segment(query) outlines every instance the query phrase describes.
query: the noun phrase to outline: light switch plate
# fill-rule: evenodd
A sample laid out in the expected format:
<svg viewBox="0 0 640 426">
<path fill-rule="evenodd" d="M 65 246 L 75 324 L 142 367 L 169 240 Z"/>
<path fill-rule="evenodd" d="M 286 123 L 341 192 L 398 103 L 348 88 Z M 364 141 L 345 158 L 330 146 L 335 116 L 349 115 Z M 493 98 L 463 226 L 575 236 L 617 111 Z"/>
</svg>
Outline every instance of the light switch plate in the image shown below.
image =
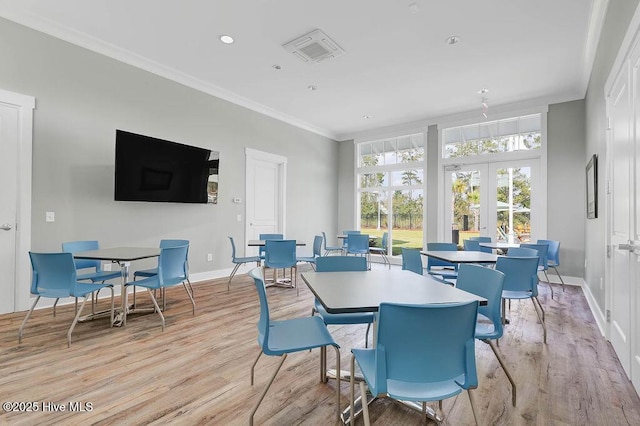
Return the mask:
<svg viewBox="0 0 640 426">
<path fill-rule="evenodd" d="M 45 215 L 45 221 L 48 222 L 54 222 L 55 220 L 55 213 L 53 212 L 46 212 Z"/>
</svg>

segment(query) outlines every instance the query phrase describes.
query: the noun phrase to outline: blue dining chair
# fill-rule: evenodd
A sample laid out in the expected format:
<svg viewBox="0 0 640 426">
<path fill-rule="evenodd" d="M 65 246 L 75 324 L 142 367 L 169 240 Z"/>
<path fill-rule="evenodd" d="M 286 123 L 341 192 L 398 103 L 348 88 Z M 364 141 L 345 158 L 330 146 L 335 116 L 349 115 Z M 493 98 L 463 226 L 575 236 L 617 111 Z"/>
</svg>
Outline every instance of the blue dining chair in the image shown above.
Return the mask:
<svg viewBox="0 0 640 426">
<path fill-rule="evenodd" d="M 424 272 L 422 261 L 422 255 L 419 250 L 402 247 L 401 249 L 402 253 L 402 270 L 408 270 L 423 276 Z"/>
<path fill-rule="evenodd" d="M 543 340 L 545 344 L 547 332 L 544 316 L 544 311 L 541 304 L 538 299 L 538 290 L 537 285 L 538 279 L 537 274 L 539 259 L 537 256 L 531 257 L 499 256 L 496 263 L 495 269 L 504 273 L 505 277 L 502 295 L 502 307 L 503 323 L 506 323 L 506 300 L 517 299 L 530 299 L 543 328 Z"/>
<path fill-rule="evenodd" d="M 369 254 L 376 254 L 381 256 L 385 265 L 388 265 L 389 269 L 391 268 L 391 264 L 387 256 L 388 252 L 388 232 L 384 232 L 381 241 L 381 247 L 369 247 Z"/>
<path fill-rule="evenodd" d="M 106 271 L 102 269 L 102 263 L 100 260 L 82 259 L 74 259 L 77 272 L 81 272 L 77 276 L 77 281 L 90 281 L 93 283 L 102 283 L 114 279 L 122 279 L 122 274 L 120 269 L 113 271 Z M 79 241 L 62 242 L 62 252 L 73 253 L 96 250 L 100 248 L 98 240 L 81 240 Z M 95 313 L 95 306 L 99 289 L 96 293 L 91 295 L 91 305 L 92 313 Z"/>
<path fill-rule="evenodd" d="M 538 272 L 543 272 L 550 290 L 552 300 L 554 297 L 554 293 L 552 285 L 549 281 L 547 273 L 548 267 L 548 252 L 549 246 L 546 244 L 521 243 L 519 248 L 527 248 L 536 250 L 539 258 Z"/>
<path fill-rule="evenodd" d="M 562 285 L 563 293 L 565 290 L 565 284 L 562 277 L 557 269 L 560 265 L 559 252 L 560 245 L 560 241 L 555 240 L 551 240 L 539 239 L 536 244 L 548 244 L 547 261 L 548 267 L 553 268 L 560 280 Z M 549 281 L 548 278 L 547 276 L 547 281 Z"/>
<path fill-rule="evenodd" d="M 259 239 L 264 241 L 269 240 L 280 240 L 284 239 L 283 234 L 279 233 L 262 233 L 264 234 L 259 234 Z M 266 245 L 264 246 L 259 247 L 259 256 L 263 261 L 265 257 Z"/>
<path fill-rule="evenodd" d="M 469 240 L 477 241 L 479 243 L 488 243 L 492 242 L 492 241 L 491 237 L 482 236 L 479 236 L 475 237 L 469 237 Z M 478 250 L 484 252 L 488 253 L 492 253 L 493 251 L 491 248 L 479 246 L 480 250 Z"/>
<path fill-rule="evenodd" d="M 315 271 L 316 268 L 316 261 L 318 257 L 322 257 L 322 248 L 323 236 L 315 236 L 312 251 L 312 256 L 301 256 L 297 257 L 297 262 L 305 262 L 310 264 Z"/>
<path fill-rule="evenodd" d="M 463 240 L 463 245 L 464 251 L 487 252 L 486 248 L 480 246 L 480 241 L 470 238 L 472 239 L 467 239 Z M 493 267 L 493 263 L 480 263 L 480 265 L 487 267 Z M 492 249 L 488 249 L 488 253 L 492 253 Z M 475 238 L 480 238 L 479 236 Z"/>
<path fill-rule="evenodd" d="M 195 315 L 195 310 L 196 306 L 192 295 L 186 283 L 187 279 L 184 266 L 184 261 L 187 256 L 188 248 L 188 245 L 181 246 L 173 246 L 161 248 L 158 260 L 158 274 L 142 279 L 125 283 L 125 287 L 136 286 L 146 288 L 156 311 L 161 319 L 163 332 L 165 328 L 165 318 L 159 306 L 152 290 L 159 290 L 162 292 L 165 288 L 174 286 L 179 284 L 183 284 L 185 290 L 192 304 L 192 314 Z M 125 308 L 123 323 L 125 326 L 127 319 L 126 310 Z M 125 306 L 128 306 L 127 299 L 128 295 L 125 290 Z"/>
<path fill-rule="evenodd" d="M 114 321 L 114 294 L 113 285 L 102 283 L 87 283 L 79 281 L 73 256 L 70 252 L 52 253 L 37 253 L 29 252 L 32 268 L 31 294 L 36 296 L 35 300 L 20 326 L 19 331 L 19 344 L 22 340 L 23 329 L 41 297 L 56 298 L 53 311 L 55 317 L 55 306 L 60 298 L 72 297 L 76 298 L 76 312 L 72 323 L 67 333 L 67 343 L 69 348 L 71 343 L 71 336 L 89 296 L 91 294 L 103 288 L 110 288 L 111 294 L 110 327 Z M 78 309 L 77 305 L 77 297 L 84 297 L 83 301 Z"/>
<path fill-rule="evenodd" d="M 312 316 L 317 313 L 326 325 L 363 324 L 367 324 L 367 328 L 365 334 L 365 347 L 368 347 L 368 336 L 371 325 L 374 319 L 374 314 L 371 312 L 334 314 L 328 313 L 319 301 L 315 299 L 311 314 Z M 353 256 L 326 256 L 321 258 L 316 259 L 316 272 L 323 272 L 367 271 L 367 263 L 365 258 Z"/>
<path fill-rule="evenodd" d="M 266 251 L 265 249 L 264 267 L 274 269 L 274 283 L 276 283 L 277 277 L 277 269 L 284 269 L 283 273 L 286 280 L 286 268 L 290 268 L 290 281 L 296 289 L 297 295 L 299 295 L 299 289 L 297 285 L 297 268 L 296 245 L 296 240 L 266 240 L 265 243 Z"/>
<path fill-rule="evenodd" d="M 343 249 L 342 247 L 334 246 L 329 246 L 327 240 L 326 234 L 323 230 L 322 232 L 323 238 L 323 255 L 326 256 L 333 252 L 338 252 L 342 253 Z"/>
<path fill-rule="evenodd" d="M 359 234 L 351 233 L 353 234 L 348 234 L 346 239 L 347 243 L 347 248 L 346 253 L 349 254 L 359 255 L 366 258 L 368 265 L 370 260 L 369 255 L 369 235 L 365 234 L 357 233 Z"/>
<path fill-rule="evenodd" d="M 343 254 L 347 252 L 347 247 L 348 235 L 351 234 L 359 234 L 362 232 L 358 230 L 345 230 L 343 232 L 343 236 L 345 237 L 343 240 L 342 250 Z"/>
<path fill-rule="evenodd" d="M 441 401 L 459 394 L 464 388 L 468 393 L 474 418 L 478 424 L 473 396 L 471 390 L 477 388 L 478 382 L 475 355 L 475 332 L 478 302 L 474 301 L 469 303 L 455 304 L 407 305 L 385 303 L 380 304 L 378 319 L 376 346 L 371 349 L 352 349 L 350 391 L 351 413 L 354 408 L 355 363 L 360 367 L 364 380 L 359 383 L 362 400 L 366 401 L 365 383 L 374 397 L 389 397 L 400 400 L 422 402 L 423 416 L 426 415 L 426 403 L 430 401 Z M 367 404 L 363 402 L 365 424 L 369 424 L 369 414 Z M 415 338 L 424 334 L 428 329 L 428 338 Z"/>
<path fill-rule="evenodd" d="M 159 246 L 161 248 L 186 245 L 189 246 L 189 241 L 182 239 L 161 239 Z M 134 271 L 134 281 L 140 277 L 149 277 L 157 275 L 158 271 L 157 267 L 149 269 Z M 184 273 L 186 277 L 186 282 L 192 295 L 195 295 L 189 279 L 188 272 L 188 249 L 184 261 Z M 136 298 L 135 285 L 133 289 L 134 307 L 136 302 Z M 166 306 L 165 301 L 165 297 L 164 291 L 162 295 L 163 303 L 163 311 Z"/>
<path fill-rule="evenodd" d="M 456 264 L 441 260 L 428 256 L 427 259 L 427 272 L 432 275 L 441 276 L 443 279 L 448 280 L 455 279 L 457 276 L 458 265 Z M 458 249 L 456 243 L 432 242 L 427 243 L 427 251 L 457 251 Z"/>
<path fill-rule="evenodd" d="M 478 306 L 478 319 L 476 323 L 475 338 L 489 345 L 506 375 L 512 387 L 512 405 L 516 407 L 516 386 L 515 382 L 493 342 L 501 338 L 503 334 L 503 327 L 501 313 L 501 301 L 505 275 L 497 270 L 476 265 L 466 264 L 460 264 L 455 288 L 460 289 L 487 299 L 487 304 Z"/>
<path fill-rule="evenodd" d="M 248 273 L 253 280 L 258 294 L 260 305 L 260 315 L 258 323 L 258 343 L 260 347 L 260 352 L 251 367 L 251 383 L 253 387 L 255 366 L 263 353 L 268 356 L 279 356 L 281 359 L 275 371 L 271 376 L 250 415 L 250 425 L 253 425 L 255 414 L 286 359 L 287 354 L 320 348 L 320 376 L 322 382 L 326 382 L 326 349 L 329 345 L 334 347 L 336 354 L 336 371 L 340 371 L 340 355 L 339 346 L 335 341 L 320 317 L 315 316 L 282 320 L 273 322 L 270 317 L 269 307 L 261 268 L 255 268 Z M 336 376 L 336 421 L 339 421 L 340 411 L 340 374 Z"/>
<path fill-rule="evenodd" d="M 230 283 L 233 277 L 234 277 L 240 266 L 247 263 L 256 262 L 257 266 L 261 266 L 261 260 L 260 256 L 256 256 L 240 257 L 236 256 L 236 248 L 235 243 L 233 237 L 229 236 L 230 241 L 232 249 L 232 262 L 235 265 L 229 277 L 228 283 L 228 292 L 230 289 Z"/>
</svg>

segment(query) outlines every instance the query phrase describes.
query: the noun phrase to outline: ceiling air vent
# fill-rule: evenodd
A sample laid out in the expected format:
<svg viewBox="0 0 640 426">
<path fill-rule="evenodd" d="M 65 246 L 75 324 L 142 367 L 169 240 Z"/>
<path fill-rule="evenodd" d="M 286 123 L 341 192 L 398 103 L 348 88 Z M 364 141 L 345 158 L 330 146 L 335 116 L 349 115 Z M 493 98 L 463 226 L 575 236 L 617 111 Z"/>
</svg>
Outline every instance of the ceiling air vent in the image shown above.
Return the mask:
<svg viewBox="0 0 640 426">
<path fill-rule="evenodd" d="M 307 34 L 297 38 L 283 45 L 286 50 L 292 53 L 304 62 L 311 64 L 318 63 L 322 61 L 343 55 L 345 52 L 340 46 L 324 33 L 321 30 L 317 29 Z"/>
</svg>

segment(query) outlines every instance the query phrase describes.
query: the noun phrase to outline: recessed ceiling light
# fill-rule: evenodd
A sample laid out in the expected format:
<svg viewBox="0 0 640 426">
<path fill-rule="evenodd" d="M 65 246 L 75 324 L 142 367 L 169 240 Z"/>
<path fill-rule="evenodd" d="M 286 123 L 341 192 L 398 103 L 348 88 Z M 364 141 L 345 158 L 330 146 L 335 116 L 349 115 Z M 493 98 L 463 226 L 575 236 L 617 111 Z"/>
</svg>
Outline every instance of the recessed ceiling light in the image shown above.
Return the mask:
<svg viewBox="0 0 640 426">
<path fill-rule="evenodd" d="M 228 35 L 222 35 L 219 37 L 221 42 L 225 44 L 232 44 L 234 41 L 233 37 L 232 37 Z"/>
<path fill-rule="evenodd" d="M 481 94 L 485 94 L 489 92 L 489 89 L 485 88 L 481 89 L 476 93 Z"/>
<path fill-rule="evenodd" d="M 307 90 L 313 91 L 317 90 L 317 86 L 313 85 L 309 85 L 307 88 L 309 89 Z"/>
<path fill-rule="evenodd" d="M 277 64 L 274 64 L 272 67 L 277 70 L 280 70 L 281 68 L 281 66 Z"/>
<path fill-rule="evenodd" d="M 363 116 L 364 119 L 369 119 L 373 117 L 367 114 L 366 114 L 364 115 Z"/>
<path fill-rule="evenodd" d="M 452 45 L 456 44 L 460 41 L 460 37 L 455 35 L 447 38 L 445 41 L 447 44 Z"/>
</svg>

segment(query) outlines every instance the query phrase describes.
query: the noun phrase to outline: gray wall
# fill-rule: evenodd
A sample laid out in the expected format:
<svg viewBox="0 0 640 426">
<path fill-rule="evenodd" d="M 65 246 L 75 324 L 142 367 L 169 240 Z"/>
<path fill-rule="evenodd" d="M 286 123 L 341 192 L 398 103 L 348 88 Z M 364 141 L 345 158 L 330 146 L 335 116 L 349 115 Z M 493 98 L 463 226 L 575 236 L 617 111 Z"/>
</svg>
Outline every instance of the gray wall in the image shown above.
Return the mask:
<svg viewBox="0 0 640 426">
<path fill-rule="evenodd" d="M 156 246 L 161 238 L 184 238 L 190 240 L 190 273 L 197 273 L 231 268 L 228 234 L 240 242 L 239 251 L 244 252 L 244 223 L 236 220 L 237 214 L 244 214 L 245 170 L 245 146 L 288 157 L 287 216 L 287 235 L 307 241 L 309 251 L 314 236 L 322 231 L 335 235 L 337 229 L 338 147 L 337 142 L 268 117 L 5 20 L 0 19 L 0 89 L 35 96 L 33 155 L 32 251 L 58 251 L 63 241 L 82 239 L 98 239 L 103 246 Z M 215 205 L 131 202 L 115 202 L 113 198 L 115 129 L 125 130 L 220 151 L 219 203 Z M 45 211 L 54 211 L 57 219 L 52 223 L 44 223 Z M 243 204 L 232 204 L 233 197 L 243 198 Z M 206 253 L 214 253 L 212 262 L 206 262 Z"/>
<path fill-rule="evenodd" d="M 605 24 L 602 31 L 586 96 L 586 150 L 583 160 L 585 167 L 590 155 L 597 154 L 599 159 L 598 202 L 600 213 L 605 205 L 605 181 L 604 176 L 606 160 L 606 119 L 604 87 L 625 35 L 630 22 L 638 6 L 639 0 L 609 1 Z M 596 219 L 586 220 L 585 235 L 585 245 L 587 265 L 585 275 L 585 282 L 603 313 L 606 305 L 605 288 L 600 288 L 600 279 L 605 277 L 606 247 L 606 225 L 603 213 Z"/>
<path fill-rule="evenodd" d="M 558 268 L 561 274 L 577 277 L 584 277 L 584 266 L 585 250 L 584 231 L 586 204 L 585 195 L 585 104 L 584 100 L 550 105 L 547 118 L 547 239 L 559 240 L 561 244 L 560 268 Z"/>
</svg>

